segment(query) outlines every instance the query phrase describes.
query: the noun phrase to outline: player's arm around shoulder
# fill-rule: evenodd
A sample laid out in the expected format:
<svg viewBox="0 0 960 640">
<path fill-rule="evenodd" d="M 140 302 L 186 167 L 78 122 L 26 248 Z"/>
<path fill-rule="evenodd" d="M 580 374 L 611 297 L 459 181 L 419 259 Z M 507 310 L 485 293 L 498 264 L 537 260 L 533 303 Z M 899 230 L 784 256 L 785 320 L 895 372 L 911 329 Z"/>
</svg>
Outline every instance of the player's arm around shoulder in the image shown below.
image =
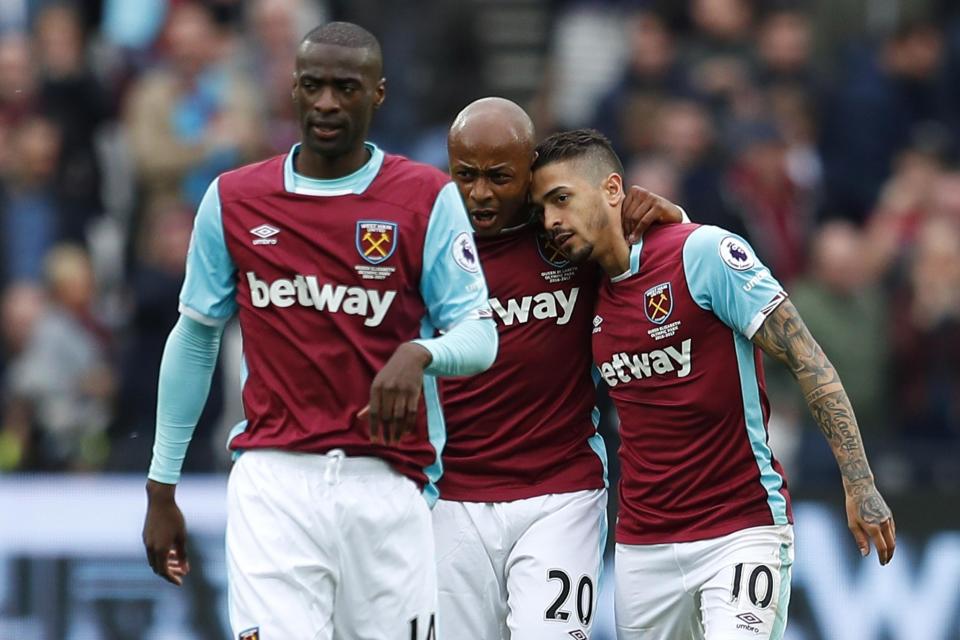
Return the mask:
<svg viewBox="0 0 960 640">
<path fill-rule="evenodd" d="M 877 548 L 880 564 L 887 564 L 893 556 L 895 545 L 895 524 L 891 511 L 878 491 L 867 458 L 854 412 L 836 370 L 809 331 L 792 302 L 788 299 L 782 301 L 766 319 L 753 336 L 753 342 L 769 355 L 785 364 L 799 383 L 811 412 L 831 447 L 842 475 L 845 494 L 848 525 L 863 556 L 869 555 L 870 539 Z"/>
<path fill-rule="evenodd" d="M 686 223 L 691 221 L 683 208 L 664 197 L 636 185 L 625 188 L 624 200 L 622 206 L 621 219 L 624 236 L 630 244 L 636 243 L 647 229 L 656 224 Z"/>
</svg>

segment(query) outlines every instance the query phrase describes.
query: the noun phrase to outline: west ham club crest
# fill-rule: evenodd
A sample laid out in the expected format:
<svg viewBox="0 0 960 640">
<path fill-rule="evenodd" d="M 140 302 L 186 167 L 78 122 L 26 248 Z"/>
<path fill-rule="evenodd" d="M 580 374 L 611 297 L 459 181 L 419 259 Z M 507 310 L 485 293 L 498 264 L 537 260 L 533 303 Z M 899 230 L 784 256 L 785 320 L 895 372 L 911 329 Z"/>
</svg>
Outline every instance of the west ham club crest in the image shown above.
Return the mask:
<svg viewBox="0 0 960 640">
<path fill-rule="evenodd" d="M 551 266 L 558 269 L 564 268 L 569 265 L 569 261 L 546 233 L 537 233 L 537 242 L 538 250 L 542 258 Z"/>
<path fill-rule="evenodd" d="M 356 247 L 362 258 L 369 263 L 374 265 L 382 263 L 392 256 L 396 248 L 398 227 L 396 223 L 381 221 L 363 221 L 357 221 L 356 230 Z"/>
<path fill-rule="evenodd" d="M 646 317 L 653 323 L 659 325 L 663 324 L 669 317 L 672 312 L 673 302 L 671 283 L 667 282 L 663 282 L 649 289 L 644 293 L 644 309 Z"/>
</svg>

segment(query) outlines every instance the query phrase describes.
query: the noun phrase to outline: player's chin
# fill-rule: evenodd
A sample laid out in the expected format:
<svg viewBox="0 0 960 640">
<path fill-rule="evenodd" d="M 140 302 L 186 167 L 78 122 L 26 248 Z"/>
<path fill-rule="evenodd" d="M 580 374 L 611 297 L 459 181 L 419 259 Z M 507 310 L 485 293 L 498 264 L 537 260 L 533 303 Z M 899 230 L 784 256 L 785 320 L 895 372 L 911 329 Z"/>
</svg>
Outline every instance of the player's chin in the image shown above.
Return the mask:
<svg viewBox="0 0 960 640">
<path fill-rule="evenodd" d="M 311 132 L 305 137 L 305 143 L 311 150 L 319 155 L 326 157 L 338 157 L 348 152 L 351 147 L 350 141 L 345 131 L 341 130 L 334 137 L 319 137 Z"/>
<path fill-rule="evenodd" d="M 582 264 L 595 258 L 593 245 L 586 243 L 581 243 L 567 242 L 562 252 L 569 261 L 575 264 Z"/>
<path fill-rule="evenodd" d="M 502 230 L 504 226 L 501 213 L 481 212 L 470 212 L 469 217 L 472 226 L 476 234 L 481 237 L 495 236 Z"/>
</svg>

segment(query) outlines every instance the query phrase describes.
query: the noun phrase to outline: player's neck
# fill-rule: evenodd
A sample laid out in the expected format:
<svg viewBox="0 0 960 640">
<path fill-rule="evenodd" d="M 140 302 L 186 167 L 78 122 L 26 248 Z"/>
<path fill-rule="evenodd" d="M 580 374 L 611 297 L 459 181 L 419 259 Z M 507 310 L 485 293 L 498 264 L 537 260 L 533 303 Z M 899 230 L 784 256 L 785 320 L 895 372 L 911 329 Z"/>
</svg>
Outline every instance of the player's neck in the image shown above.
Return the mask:
<svg viewBox="0 0 960 640">
<path fill-rule="evenodd" d="M 364 145 L 341 156 L 333 157 L 326 157 L 311 151 L 302 144 L 294 159 L 294 170 L 302 176 L 315 179 L 336 179 L 352 174 L 361 168 L 371 158 L 371 153 Z"/>
<path fill-rule="evenodd" d="M 607 241 L 607 245 L 603 251 L 599 253 L 597 262 L 609 277 L 616 277 L 626 272 L 630 266 L 630 246 L 618 230 L 614 234 L 613 232 Z"/>
</svg>

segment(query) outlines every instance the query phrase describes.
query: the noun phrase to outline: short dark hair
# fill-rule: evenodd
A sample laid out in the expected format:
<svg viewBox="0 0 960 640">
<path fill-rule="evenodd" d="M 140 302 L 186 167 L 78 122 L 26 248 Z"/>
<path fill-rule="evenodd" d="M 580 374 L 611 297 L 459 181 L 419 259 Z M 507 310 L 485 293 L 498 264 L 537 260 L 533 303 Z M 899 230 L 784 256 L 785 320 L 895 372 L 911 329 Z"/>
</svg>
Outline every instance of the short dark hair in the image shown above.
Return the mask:
<svg viewBox="0 0 960 640">
<path fill-rule="evenodd" d="M 371 32 L 356 24 L 348 22 L 330 22 L 314 28 L 304 36 L 301 43 L 311 43 L 335 45 L 344 47 L 365 49 L 379 61 L 382 70 L 382 53 L 381 46 L 377 38 Z"/>
<path fill-rule="evenodd" d="M 605 175 L 616 173 L 623 175 L 624 171 L 622 163 L 613 148 L 609 139 L 597 130 L 593 129 L 578 129 L 553 134 L 544 140 L 536 147 L 537 157 L 531 170 L 536 170 L 552 163 L 581 158 L 589 161 L 596 169 L 603 171 Z"/>
</svg>

